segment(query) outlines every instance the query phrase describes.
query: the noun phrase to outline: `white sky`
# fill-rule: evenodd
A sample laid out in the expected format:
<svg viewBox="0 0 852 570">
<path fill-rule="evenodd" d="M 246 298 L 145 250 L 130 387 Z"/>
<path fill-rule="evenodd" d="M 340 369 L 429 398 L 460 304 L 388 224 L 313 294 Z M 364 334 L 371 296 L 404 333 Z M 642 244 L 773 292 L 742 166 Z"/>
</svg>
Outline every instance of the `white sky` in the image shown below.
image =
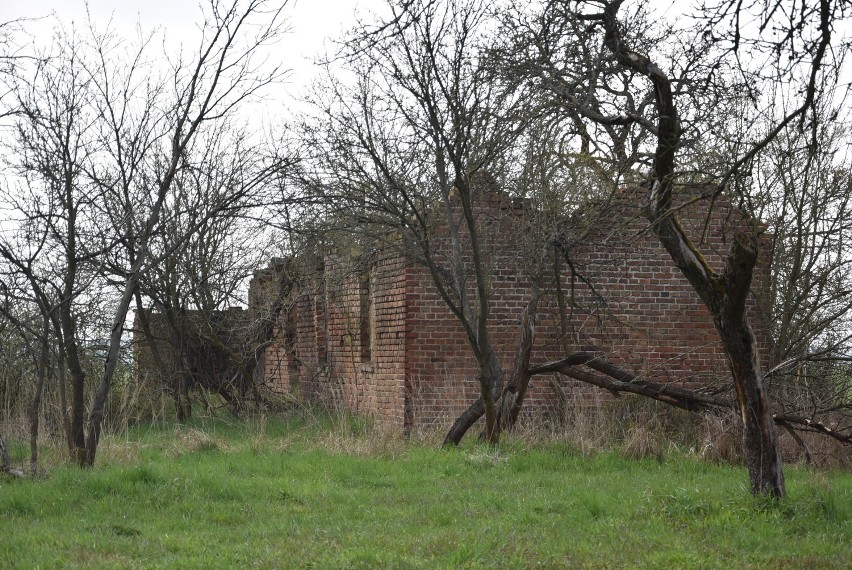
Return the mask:
<svg viewBox="0 0 852 570">
<path fill-rule="evenodd" d="M 269 58 L 291 70 L 285 85 L 269 96 L 285 105 L 303 93 L 317 71 L 312 60 L 327 49 L 333 51 L 332 41 L 340 37 L 344 31 L 354 25 L 356 12 L 366 16 L 371 12 L 382 12 L 386 0 L 290 0 L 283 11 L 289 32 L 273 49 Z M 168 49 L 177 51 L 182 43 L 186 49 L 197 46 L 198 28 L 202 12 L 201 6 L 209 0 L 88 0 L 89 10 L 97 27 L 104 29 L 111 19 L 113 28 L 125 37 L 135 38 L 138 23 L 145 33 L 159 27 L 165 33 Z M 82 0 L 0 0 L 0 22 L 21 18 L 31 18 L 22 26 L 35 44 L 47 44 L 58 21 L 66 28 L 86 26 L 86 2 Z"/>
<path fill-rule="evenodd" d="M 267 94 L 270 99 L 262 112 L 283 107 L 299 108 L 297 99 L 306 92 L 318 70 L 313 63 L 315 56 L 333 51 L 333 40 L 341 38 L 342 32 L 354 26 L 356 13 L 366 17 L 372 12 L 383 13 L 386 8 L 386 0 L 289 0 L 284 12 L 289 31 L 286 36 L 271 52 L 270 59 L 291 70 L 285 85 Z M 113 28 L 127 38 L 135 38 L 137 23 L 145 33 L 159 27 L 164 33 L 170 50 L 178 50 L 182 43 L 187 49 L 197 46 L 198 28 L 203 5 L 210 0 L 88 0 L 89 9 L 97 28 L 104 29 L 110 21 Z M 21 18 L 32 18 L 23 27 L 36 44 L 47 44 L 58 21 L 67 29 L 73 25 L 81 28 L 86 25 L 86 0 L 0 0 L 0 22 Z M 689 3 L 682 0 L 650 0 L 662 12 L 670 12 L 673 7 Z M 288 115 L 286 108 L 283 113 L 272 111 L 276 115 Z M 271 0 L 270 4 L 276 4 L 278 0 Z"/>
</svg>

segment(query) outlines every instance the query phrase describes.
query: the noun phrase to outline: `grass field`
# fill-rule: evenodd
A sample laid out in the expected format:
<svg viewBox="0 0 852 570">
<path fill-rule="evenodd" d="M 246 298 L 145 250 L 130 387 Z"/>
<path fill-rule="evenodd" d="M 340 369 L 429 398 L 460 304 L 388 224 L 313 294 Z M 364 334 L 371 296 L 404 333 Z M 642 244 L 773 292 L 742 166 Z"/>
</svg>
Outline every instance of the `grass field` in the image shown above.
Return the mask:
<svg viewBox="0 0 852 570">
<path fill-rule="evenodd" d="M 104 441 L 97 468 L 87 471 L 55 463 L 44 478 L 22 481 L 0 478 L 0 568 L 527 568 L 531 567 L 572 568 L 852 568 L 852 474 L 788 468 L 789 499 L 775 504 L 747 496 L 745 469 L 709 463 L 674 453 L 662 461 L 628 459 L 614 452 L 586 455 L 559 442 L 534 446 L 511 439 L 495 450 L 472 445 L 451 451 L 396 439 L 386 440 L 355 422 L 320 425 L 269 420 L 244 425 L 215 421 L 134 430 Z"/>
</svg>

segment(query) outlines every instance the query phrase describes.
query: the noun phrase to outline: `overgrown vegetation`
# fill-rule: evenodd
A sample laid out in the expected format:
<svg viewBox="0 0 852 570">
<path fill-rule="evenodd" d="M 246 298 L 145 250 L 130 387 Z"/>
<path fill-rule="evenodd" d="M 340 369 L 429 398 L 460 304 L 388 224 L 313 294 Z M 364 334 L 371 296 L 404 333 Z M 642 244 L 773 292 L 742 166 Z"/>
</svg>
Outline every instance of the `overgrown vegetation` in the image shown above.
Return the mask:
<svg viewBox="0 0 852 570">
<path fill-rule="evenodd" d="M 287 0 L 210 0 L 200 17 L 194 52 L 156 54 L 154 34 L 126 43 L 112 27 L 58 28 L 49 47 L 24 49 L 21 22 L 0 22 L 1 203 L 6 216 L 0 242 L 0 432 L 12 445 L 12 462 L 19 467 L 28 436 L 31 474 L 50 472 L 52 479 L 10 485 L 2 496 L 8 564 L 202 565 L 308 563 L 343 565 L 700 565 L 721 559 L 744 564 L 841 565 L 847 520 L 842 501 L 847 476 L 793 475 L 804 481 L 788 504 L 718 501 L 713 490 L 731 487 L 725 467 L 697 483 L 679 473 L 716 469 L 696 463 L 692 455 L 747 461 L 753 494 L 785 495 L 781 455 L 801 453 L 808 462 L 845 463 L 806 441 L 816 431 L 849 442 L 852 295 L 847 215 L 852 202 L 847 75 L 849 4 L 824 0 L 816 7 L 790 0 L 704 4 L 690 24 L 654 24 L 648 3 L 603 0 L 533 4 L 474 0 L 388 0 L 389 15 L 364 21 L 344 38 L 337 58 L 353 72 L 317 85 L 317 114 L 282 140 L 263 140 L 245 121 L 246 106 L 285 78 L 282 61 L 260 62 L 282 32 Z M 266 411 L 254 367 L 283 304 L 279 300 L 251 325 L 225 326 L 229 309 L 244 303 L 244 282 L 273 244 L 288 256 L 316 250 L 339 234 L 360 245 L 393 236 L 410 258 L 426 266 L 443 301 L 462 325 L 478 367 L 480 396 L 446 437 L 456 444 L 481 415 L 491 448 L 442 453 L 395 442 L 376 455 L 348 423 L 270 432 L 191 422 L 192 404 L 213 411 L 216 393 L 237 413 Z M 745 445 L 735 445 L 742 427 L 724 417 L 676 426 L 674 439 L 657 413 L 631 411 L 614 431 L 633 465 L 612 454 L 605 430 L 575 421 L 569 448 L 530 448 L 519 433 L 497 447 L 502 429 L 513 427 L 535 368 L 531 364 L 537 305 L 547 289 L 552 248 L 566 246 L 565 220 L 590 195 L 647 182 L 648 226 L 709 310 L 726 353 L 744 427 Z M 528 293 L 519 322 L 514 363 L 498 353 L 490 297 L 494 281 L 476 202 L 477 181 L 492 180 L 533 205 L 541 232 L 526 232 Z M 724 272 L 710 266 L 703 243 L 690 241 L 678 220 L 672 194 L 698 183 L 709 220 L 719 197 L 733 201 L 750 219 L 734 237 Z M 131 375 L 123 328 L 134 304 L 143 330 L 149 307 L 165 321 L 173 354 L 151 354 L 164 374 L 146 385 Z M 710 537 L 742 541 L 763 518 L 780 526 L 752 544 L 706 555 L 673 547 L 681 533 L 705 547 Z M 769 361 L 760 364 L 748 296 L 757 295 L 771 331 Z M 771 235 L 773 272 L 766 292 L 752 285 L 760 242 Z M 74 472 L 65 462 L 93 468 L 102 433 L 112 433 L 107 465 L 89 473 Z M 129 426 L 174 415 L 188 427 L 133 431 Z M 731 408 L 712 385 L 698 395 L 718 408 Z M 437 203 L 444 205 L 446 237 L 436 233 Z M 553 481 L 534 468 L 511 469 L 552 461 Z M 540 491 L 554 512 L 528 507 Z M 573 478 L 593 465 L 603 480 Z M 58 553 L 55 560 L 19 560 L 45 551 Z M 642 379 L 617 372 L 618 382 L 635 387 Z M 199 373 L 201 359 L 211 361 L 212 382 Z M 674 399 L 674 405 L 696 410 L 701 400 Z M 609 450 L 580 464 L 576 450 L 598 453 Z M 327 445 L 345 426 L 341 448 Z M 724 527 L 747 529 L 732 539 Z M 149 562 L 152 549 L 168 558 Z"/>
<path fill-rule="evenodd" d="M 50 478 L 16 481 L 0 478 L 0 565 L 5 568 L 318 567 L 468 567 L 619 567 L 702 568 L 725 567 L 844 568 L 850 566 L 850 523 L 852 519 L 852 474 L 788 469 L 788 500 L 780 502 L 729 492 L 744 483 L 743 468 L 710 463 L 668 446 L 659 458 L 631 459 L 616 450 L 587 452 L 554 436 L 536 445 L 515 434 L 493 449 L 472 445 L 442 451 L 426 439 L 417 441 L 389 438 L 363 421 L 304 412 L 300 420 L 258 420 L 250 424 L 198 418 L 186 425 L 161 424 L 130 429 L 102 440 L 101 463 L 85 472 L 71 465 L 60 450 L 43 450 L 44 463 L 51 465 Z M 22 440 L 11 444 L 14 460 L 24 461 L 28 450 Z"/>
<path fill-rule="evenodd" d="M 344 39 L 335 62 L 346 69 L 317 87 L 315 116 L 299 136 L 307 142 L 305 191 L 325 212 L 330 232 L 385 248 L 388 237 L 429 272 L 436 291 L 465 332 L 471 359 L 476 360 L 479 398 L 460 414 L 446 435 L 446 444 L 457 444 L 474 423 L 484 417 L 484 439 L 494 444 L 519 414 L 532 375 L 555 372 L 614 391 L 630 391 L 693 410 L 736 407 L 742 420 L 743 456 L 749 466 L 750 492 L 783 497 L 785 490 L 778 429 L 815 431 L 850 442 L 846 386 L 821 373 L 824 361 L 842 366 L 847 359 L 849 301 L 846 209 L 849 193 L 847 86 L 843 81 L 849 38 L 839 25 L 850 17 L 843 3 L 826 0 L 809 7 L 795 1 L 698 3 L 677 23 L 653 13 L 650 3 L 613 0 L 529 3 L 458 0 L 427 1 L 388 0 L 385 17 L 362 21 Z M 584 242 L 585 224 L 573 229 L 569 216 L 591 195 L 617 194 L 617 187 L 641 185 L 647 229 L 708 312 L 730 368 L 726 395 L 706 384 L 673 396 L 673 385 L 642 381 L 638 374 L 601 361 L 602 355 L 569 350 L 556 362 L 535 366 L 538 307 L 544 295 L 558 296 L 560 308 L 577 302 L 562 296 L 558 280 L 548 279 L 552 248 L 561 249 L 574 279 L 594 281 L 569 259 L 567 244 Z M 539 235 L 520 256 L 528 262 L 520 273 L 527 289 L 517 316 L 517 333 L 503 354 L 495 348 L 496 280 L 488 266 L 487 217 L 476 212 L 477 181 L 489 174 L 516 199 L 528 200 L 546 222 L 510 234 Z M 708 238 L 713 214 L 727 200 L 745 215 L 741 221 L 725 213 L 729 229 L 723 250 L 713 251 Z M 693 189 L 701 194 L 689 199 L 706 216 L 702 233 L 690 236 L 684 228 L 685 212 L 676 198 Z M 795 397 L 769 393 L 792 374 Z M 772 331 L 769 351 L 760 345 L 753 323 Z M 804 381 L 815 372 L 828 381 L 822 384 Z M 775 273 L 765 287 L 762 274 L 770 265 Z M 584 337 L 581 329 L 562 336 L 573 341 Z M 575 370 L 587 363 L 598 375 Z M 761 309 L 750 308 L 758 295 Z"/>
</svg>

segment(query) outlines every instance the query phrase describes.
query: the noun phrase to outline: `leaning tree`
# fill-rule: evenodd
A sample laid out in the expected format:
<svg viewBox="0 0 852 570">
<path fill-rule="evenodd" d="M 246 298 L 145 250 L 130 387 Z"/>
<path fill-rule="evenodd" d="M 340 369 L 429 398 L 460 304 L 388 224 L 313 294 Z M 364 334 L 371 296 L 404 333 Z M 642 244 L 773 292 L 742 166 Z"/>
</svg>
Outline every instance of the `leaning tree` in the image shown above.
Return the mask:
<svg viewBox="0 0 852 570">
<path fill-rule="evenodd" d="M 738 195 L 740 204 L 751 205 L 745 182 L 757 157 L 781 134 L 793 127 L 816 135 L 816 102 L 830 98 L 837 83 L 845 39 L 834 34 L 834 26 L 848 14 L 842 3 L 823 0 L 816 6 L 781 1 L 765 3 L 724 1 L 702 11 L 694 28 L 671 33 L 670 41 L 659 46 L 647 40 L 657 32 L 641 12 L 622 14 L 623 1 L 549 2 L 533 18 L 515 17 L 507 37 L 521 38 L 507 54 L 514 60 L 504 69 L 552 94 L 566 120 L 644 133 L 649 137 L 640 152 L 647 152 L 648 218 L 651 229 L 711 313 L 730 366 L 743 425 L 746 456 L 753 493 L 781 496 L 786 492 L 774 423 L 755 338 L 746 307 L 758 254 L 760 223 L 737 233 L 722 271 L 714 270 L 683 229 L 671 199 L 677 183 L 700 181 L 707 185 L 710 201 L 724 191 Z M 704 156 L 694 150 L 715 137 L 722 118 L 744 100 L 755 120 L 770 118 L 769 129 L 740 129 L 738 144 Z M 794 102 L 775 114 L 774 98 L 784 95 Z M 761 96 L 761 89 L 780 84 L 783 90 L 774 89 Z M 598 47 L 586 54 L 578 46 L 591 45 Z"/>
</svg>

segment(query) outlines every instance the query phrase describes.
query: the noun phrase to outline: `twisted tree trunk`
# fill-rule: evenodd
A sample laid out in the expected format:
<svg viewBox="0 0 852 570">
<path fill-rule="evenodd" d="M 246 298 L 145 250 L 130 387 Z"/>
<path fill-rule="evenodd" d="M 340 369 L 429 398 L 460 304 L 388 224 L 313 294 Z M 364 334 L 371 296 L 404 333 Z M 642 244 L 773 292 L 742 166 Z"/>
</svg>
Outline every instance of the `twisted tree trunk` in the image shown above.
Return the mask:
<svg viewBox="0 0 852 570">
<path fill-rule="evenodd" d="M 675 156 L 680 143 L 681 129 L 670 81 L 666 74 L 645 55 L 634 51 L 623 41 L 616 16 L 622 0 L 606 3 L 603 14 L 599 16 L 605 28 L 604 42 L 619 64 L 648 78 L 652 83 L 659 120 L 650 189 L 648 196 L 648 217 L 655 234 L 712 314 L 731 369 L 744 428 L 744 445 L 752 493 L 782 497 L 785 493 L 784 479 L 773 418 L 758 357 L 758 349 L 746 312 L 746 300 L 750 290 L 754 266 L 757 259 L 757 242 L 753 231 L 749 237 L 743 234 L 737 236 L 723 273 L 717 275 L 684 232 L 672 210 L 672 197 Z"/>
</svg>

